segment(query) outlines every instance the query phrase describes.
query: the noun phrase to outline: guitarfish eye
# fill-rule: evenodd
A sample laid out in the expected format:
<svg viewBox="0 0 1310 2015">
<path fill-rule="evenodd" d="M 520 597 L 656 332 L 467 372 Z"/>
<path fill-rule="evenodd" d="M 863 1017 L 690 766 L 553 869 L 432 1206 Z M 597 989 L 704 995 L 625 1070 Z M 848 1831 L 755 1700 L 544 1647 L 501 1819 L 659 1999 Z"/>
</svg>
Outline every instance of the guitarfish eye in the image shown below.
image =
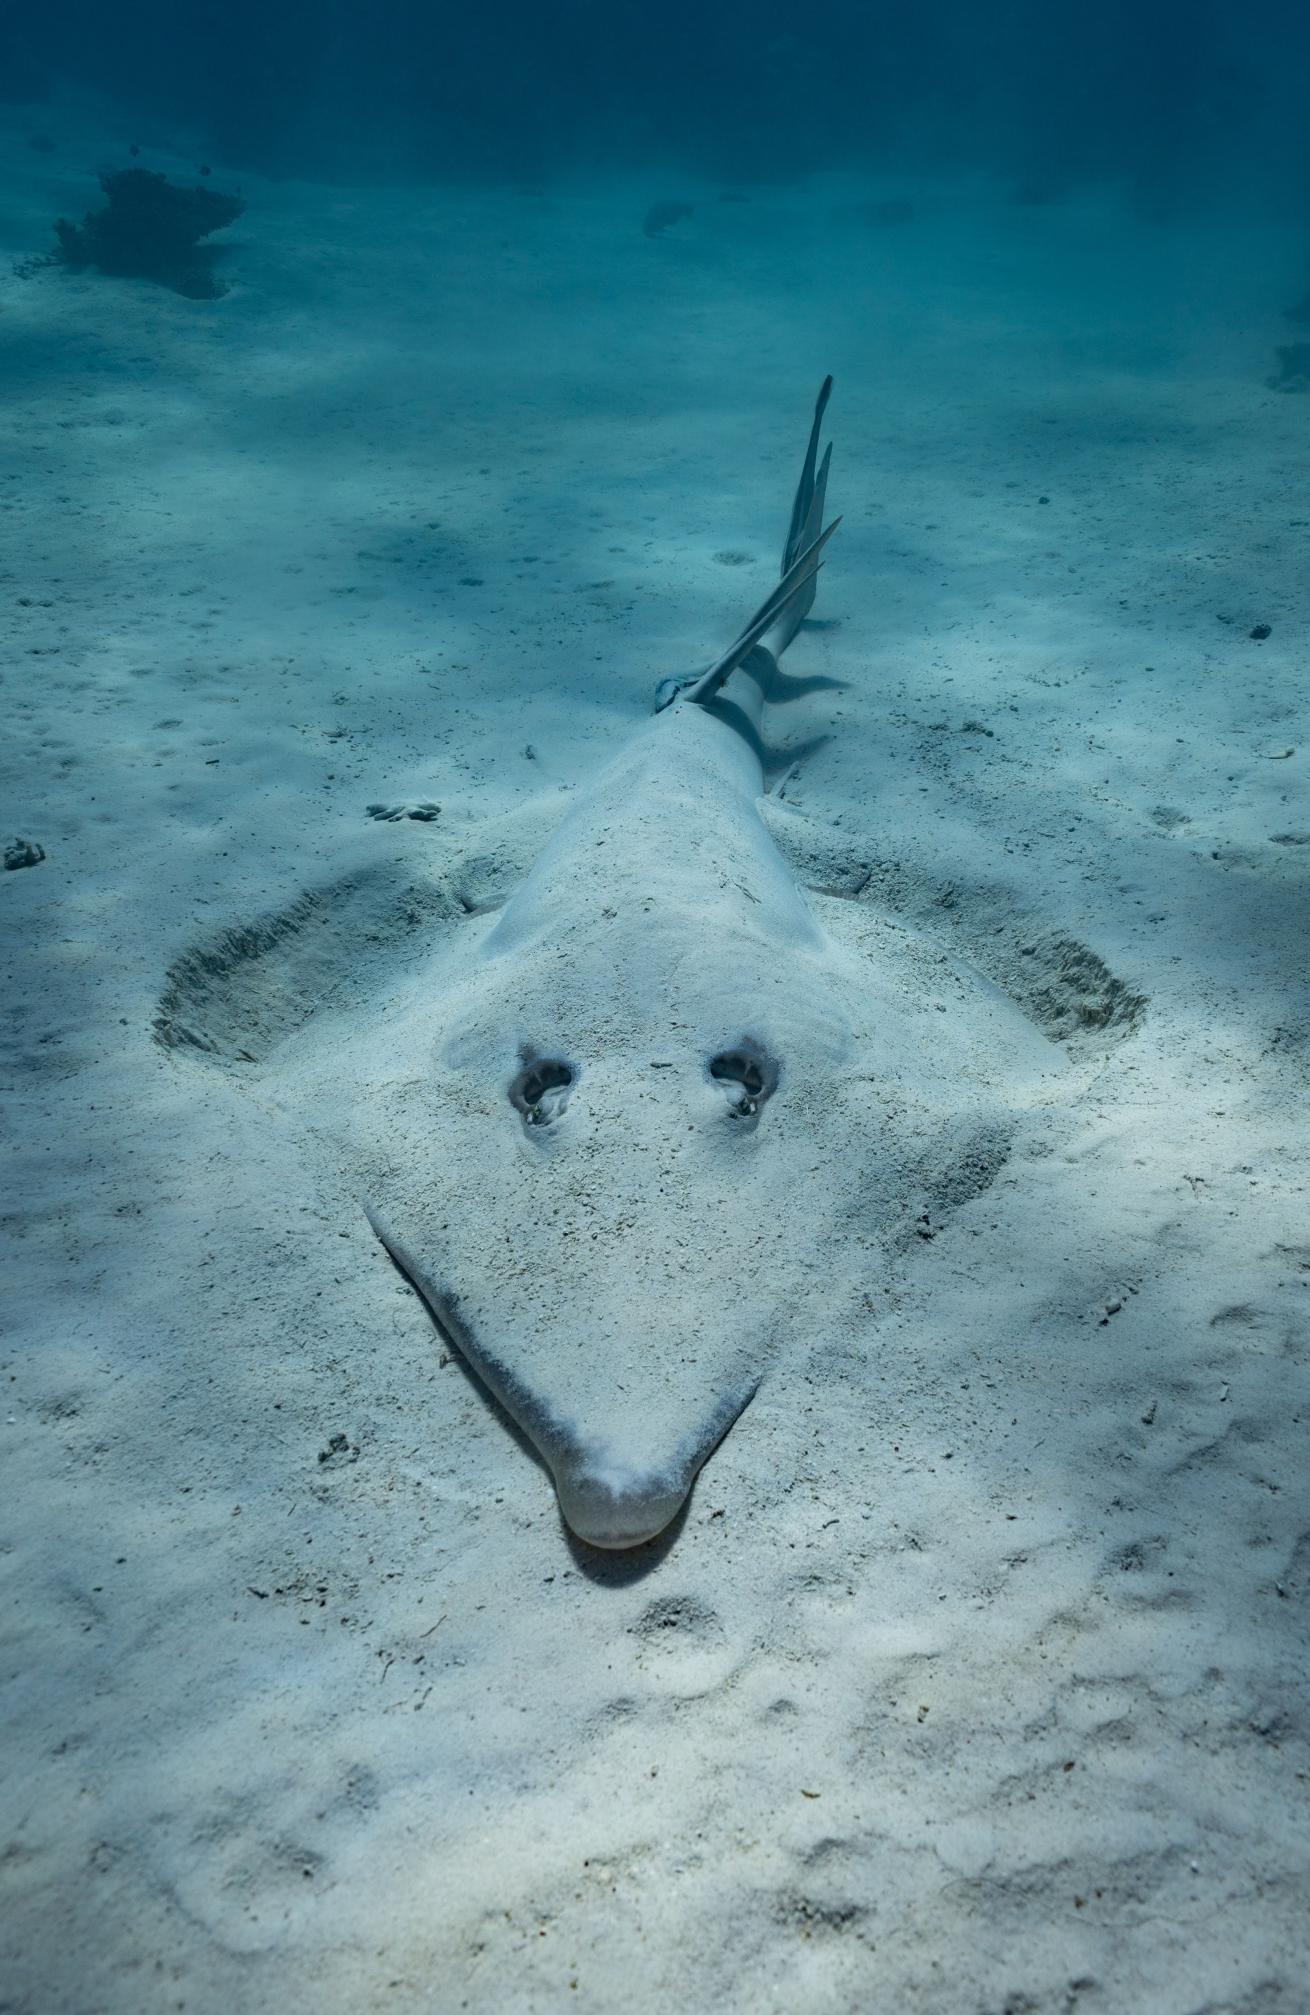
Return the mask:
<svg viewBox="0 0 1310 2015">
<path fill-rule="evenodd" d="M 565 1108 L 569 1090 L 576 1076 L 573 1068 L 561 1059 L 541 1058 L 534 1057 L 526 1062 L 511 1084 L 509 1097 L 528 1125 L 545 1125 L 558 1118 Z"/>
<path fill-rule="evenodd" d="M 762 1046 L 750 1039 L 743 1039 L 736 1046 L 718 1053 L 708 1063 L 709 1076 L 720 1085 L 728 1099 L 730 1111 L 734 1117 L 751 1117 L 776 1088 L 780 1072 L 776 1062 Z"/>
</svg>

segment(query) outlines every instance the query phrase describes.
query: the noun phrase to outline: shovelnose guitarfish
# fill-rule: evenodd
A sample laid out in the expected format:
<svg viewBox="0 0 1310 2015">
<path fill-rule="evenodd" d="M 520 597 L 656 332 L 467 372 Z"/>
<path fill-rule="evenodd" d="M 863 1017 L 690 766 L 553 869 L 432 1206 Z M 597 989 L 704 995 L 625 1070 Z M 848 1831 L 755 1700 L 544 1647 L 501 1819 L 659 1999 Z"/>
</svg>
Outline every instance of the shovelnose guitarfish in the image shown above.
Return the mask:
<svg viewBox="0 0 1310 2015">
<path fill-rule="evenodd" d="M 767 708 L 792 685 L 777 663 L 802 628 L 832 525 L 822 524 L 830 455 L 817 453 L 831 381 L 819 393 L 776 586 L 724 654 L 700 672 L 661 684 L 654 713 L 570 799 L 567 814 L 499 909 L 461 896 L 406 892 L 403 970 L 358 1013 L 325 1013 L 282 1045 L 265 1078 L 284 1111 L 302 1111 L 363 1198 L 372 1225 L 441 1328 L 549 1466 L 570 1529 L 593 1547 L 631 1548 L 676 1520 L 704 1463 L 750 1402 L 787 1333 L 834 1279 L 875 1277 L 910 1225 L 991 1180 L 1019 1105 L 1044 1101 L 1066 1058 L 1005 994 L 901 922 L 858 903 L 805 896 L 775 837 L 789 818 L 764 801 Z M 229 982 L 201 960 L 189 996 L 176 967 L 160 1040 L 221 1050 L 196 1018 L 219 1010 L 270 1017 L 291 991 L 319 986 L 328 951 L 307 952 L 332 905 L 318 893 L 256 942 L 245 934 Z M 338 888 L 332 944 L 344 943 L 368 898 L 367 879 Z M 422 953 L 410 928 L 428 902 L 436 930 Z M 281 958 L 276 988 L 257 976 Z"/>
</svg>

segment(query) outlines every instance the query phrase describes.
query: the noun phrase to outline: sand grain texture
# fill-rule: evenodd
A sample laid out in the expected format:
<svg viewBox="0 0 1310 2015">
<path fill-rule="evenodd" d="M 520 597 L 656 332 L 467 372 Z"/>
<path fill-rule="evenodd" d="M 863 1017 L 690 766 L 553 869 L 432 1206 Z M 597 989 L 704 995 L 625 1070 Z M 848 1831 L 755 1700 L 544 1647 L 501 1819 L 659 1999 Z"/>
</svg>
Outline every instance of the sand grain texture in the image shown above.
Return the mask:
<svg viewBox="0 0 1310 2015">
<path fill-rule="evenodd" d="M 1 2000 L 21 2012 L 778 2007 L 939 2015 L 1302 2015 L 1307 2001 L 1310 1244 L 1306 1205 L 1307 1008 L 1305 717 L 1307 403 L 1264 386 L 1296 245 L 1273 229 L 1132 222 L 1106 201 L 1021 211 L 966 183 L 920 191 L 912 226 L 872 239 L 839 220 L 879 190 L 766 191 L 649 240 L 645 185 L 518 194 L 314 191 L 243 181 L 248 203 L 219 304 L 68 273 L 5 282 L 5 821 L 47 857 L 3 878 L 8 1102 L 5 1595 Z M 774 570 L 806 402 L 824 368 L 836 373 L 834 497 L 846 514 L 816 613 L 787 667 L 846 682 L 789 708 L 804 755 L 771 811 L 836 908 L 934 933 L 1078 1051 L 1076 1090 L 888 1266 L 797 1269 L 797 1319 L 760 1395 L 703 1475 L 676 1543 L 641 1561 L 572 1550 L 546 1480 L 449 1354 L 361 1218 L 347 1168 L 314 1151 L 270 1087 L 266 1060 L 305 1039 L 303 1004 L 365 1026 L 389 974 L 534 856 L 543 799 L 561 803 L 646 712 L 655 683 L 728 638 Z M 256 1003 L 220 960 L 202 976 L 212 1050 L 159 1041 L 158 1020 L 198 1015 L 195 952 L 342 889 Z M 76 201 L 66 156 L 27 156 L 6 228 L 21 255 Z M 370 820 L 368 804 L 440 803 L 431 822 Z"/>
</svg>

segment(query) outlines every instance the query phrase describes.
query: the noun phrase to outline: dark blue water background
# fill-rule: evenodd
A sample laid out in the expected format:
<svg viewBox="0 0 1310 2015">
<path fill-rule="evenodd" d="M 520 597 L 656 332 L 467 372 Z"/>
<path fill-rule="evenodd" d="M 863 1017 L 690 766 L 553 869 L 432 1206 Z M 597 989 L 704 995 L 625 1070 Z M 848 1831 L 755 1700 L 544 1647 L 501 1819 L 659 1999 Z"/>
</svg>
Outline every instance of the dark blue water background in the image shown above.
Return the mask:
<svg viewBox="0 0 1310 2015">
<path fill-rule="evenodd" d="M 1147 207 L 1175 209 L 1236 202 L 1279 211 L 1310 209 L 1310 10 L 1299 0 L 1103 0 L 1081 6 L 1032 0 L 762 6 L 739 0 L 477 5 L 385 0 L 367 6 L 320 0 L 153 0 L 58 0 L 46 7 L 14 0 L 0 19 L 0 99 L 34 106 L 65 85 L 90 89 L 123 113 L 124 139 L 165 146 L 183 128 L 228 168 L 320 178 L 435 176 L 537 182 L 558 174 L 657 164 L 736 182 L 794 179 L 824 167 L 925 170 L 971 167 L 1012 177 L 1023 200 L 1057 202 L 1073 182 L 1117 178 Z"/>
</svg>

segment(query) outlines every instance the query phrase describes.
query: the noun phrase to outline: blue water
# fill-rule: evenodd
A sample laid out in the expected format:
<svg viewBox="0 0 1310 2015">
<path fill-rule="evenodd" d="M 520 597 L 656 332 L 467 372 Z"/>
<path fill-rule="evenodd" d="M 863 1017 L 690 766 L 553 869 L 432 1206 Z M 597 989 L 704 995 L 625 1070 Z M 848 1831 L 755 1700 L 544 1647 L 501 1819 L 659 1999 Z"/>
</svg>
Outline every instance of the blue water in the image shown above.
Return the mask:
<svg viewBox="0 0 1310 2015">
<path fill-rule="evenodd" d="M 12 1138 L 0 1223 L 3 1477 L 0 2008 L 22 2015 L 432 2015 L 1070 2011 L 1304 2011 L 1306 1948 L 1307 1247 L 1310 259 L 1308 0 L 908 0 L 799 6 L 598 0 L 3 0 L 0 10 L 0 928 L 0 1092 Z M 760 954 L 693 1066 L 683 994 L 726 1001 L 718 892 L 732 887 L 708 816 L 663 843 L 658 879 L 703 891 L 676 925 L 632 926 L 634 878 L 579 877 L 630 949 L 575 993 L 656 998 L 573 1034 L 464 1007 L 483 907 L 518 888 L 575 794 L 648 722 L 659 683 L 709 666 L 775 586 L 815 392 L 831 371 L 835 540 L 765 728 L 775 803 L 823 925 L 870 965 L 872 1038 L 845 1075 L 754 1040 L 779 976 Z M 561 1351 L 557 1411 L 620 1386 L 642 1428 L 745 1313 L 769 1317 L 766 1384 L 718 1451 L 665 1554 L 597 1568 L 560 1531 L 550 1487 L 391 1268 L 360 1205 L 383 1167 L 422 1228 L 430 1195 L 528 1308 L 605 1306 L 593 1240 L 625 1237 L 607 1292 L 631 1314 L 629 1353 Z M 750 1167 L 690 1186 L 645 1074 L 674 1060 L 695 1099 L 759 1078 L 792 1163 L 748 1210 Z M 574 1066 L 597 1123 L 582 1178 L 519 1226 L 531 1072 Z M 106 170 L 151 202 L 246 205 L 199 247 L 160 229 L 112 260 L 53 261 L 55 219 L 82 245 Z M 1013 1089 L 999 987 L 1055 1041 L 1089 1031 L 1058 1101 Z M 1002 1117 L 925 1160 L 897 1140 L 967 1070 L 992 1073 Z M 431 1074 L 455 1008 L 502 1045 L 469 1097 Z M 531 1002 L 557 983 L 556 910 L 534 896 Z M 704 1281 L 691 1349 L 669 1265 Z"/>
<path fill-rule="evenodd" d="M 533 180 L 564 172 L 658 163 L 731 179 L 787 181 L 829 167 L 979 168 L 1012 178 L 1025 201 L 1049 201 L 1085 177 L 1124 179 L 1148 202 L 1176 206 L 1240 195 L 1281 208 L 1310 207 L 1310 125 L 1304 107 L 1310 16 L 1295 0 L 1101 0 L 1099 5 L 1052 5 L 1050 0 L 940 0 L 934 5 L 824 3 L 806 8 L 676 0 L 636 8 L 585 0 L 479 8 L 414 0 L 332 5 L 329 0 L 134 1 L 60 0 L 45 8 L 15 0 L 0 23 L 0 101 L 33 105 L 69 85 L 93 92 L 122 112 L 124 143 L 184 128 L 229 167 L 315 178 L 380 173 Z"/>
</svg>

